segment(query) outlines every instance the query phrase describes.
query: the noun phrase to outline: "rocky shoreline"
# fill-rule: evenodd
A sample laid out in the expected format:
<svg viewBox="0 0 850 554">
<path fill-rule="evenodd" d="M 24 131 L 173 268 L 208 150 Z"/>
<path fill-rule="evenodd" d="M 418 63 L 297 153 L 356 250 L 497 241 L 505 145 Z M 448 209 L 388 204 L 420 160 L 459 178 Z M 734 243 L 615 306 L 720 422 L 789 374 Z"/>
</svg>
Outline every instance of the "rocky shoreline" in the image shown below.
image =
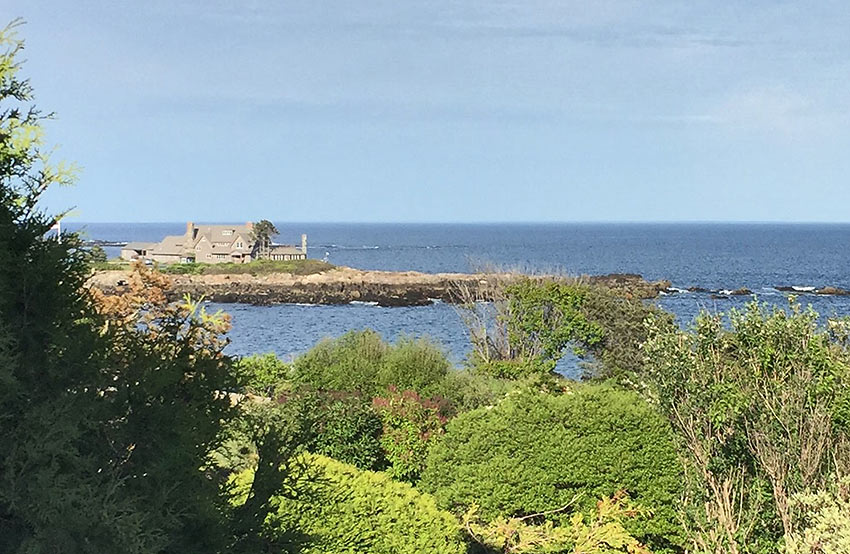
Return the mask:
<svg viewBox="0 0 850 554">
<path fill-rule="evenodd" d="M 423 306 L 438 301 L 453 303 L 460 301 L 459 288 L 475 291 L 491 288 L 496 282 L 503 282 L 521 277 L 513 274 L 482 274 L 367 271 L 336 266 L 333 270 L 305 276 L 278 273 L 266 275 L 232 274 L 216 275 L 172 275 L 173 287 L 170 293 L 175 299 L 187 294 L 215 302 L 266 305 L 291 303 L 310 304 L 346 304 L 354 302 L 372 303 L 381 306 Z M 671 286 L 668 281 L 648 282 L 638 275 L 628 274 L 613 274 L 581 278 L 588 282 L 609 287 L 628 297 L 645 299 L 654 298 Z M 120 294 L 126 287 L 129 271 L 108 270 L 95 273 L 90 283 L 108 294 Z"/>
<path fill-rule="evenodd" d="M 831 296 L 850 296 L 850 290 L 832 286 L 814 287 L 816 286 L 790 286 L 778 285 L 771 288 L 778 292 L 800 295 Z M 757 294 L 748 288 L 730 289 L 712 289 L 700 287 L 690 287 L 687 289 L 680 289 L 672 287 L 662 292 L 665 294 L 699 293 L 709 294 L 714 298 L 726 298 L 734 296 L 747 296 Z"/>
<path fill-rule="evenodd" d="M 337 267 L 330 270 L 306 276 L 278 273 L 263 275 L 237 274 L 203 275 L 172 275 L 173 287 L 170 293 L 176 299 L 187 294 L 220 303 L 242 303 L 258 305 L 284 304 L 288 303 L 334 305 L 360 302 L 390 307 L 430 305 L 436 301 L 451 303 L 461 302 L 459 289 L 463 288 L 472 293 L 489 290 L 498 282 L 508 282 L 521 276 L 514 274 L 484 274 L 369 271 L 343 267 Z M 703 293 L 719 299 L 755 294 L 749 289 L 711 289 L 696 287 L 681 289 L 673 287 L 669 281 L 648 281 L 636 274 L 611 274 L 599 276 L 580 277 L 582 281 L 609 287 L 630 298 L 651 299 L 663 295 L 693 293 Z M 117 269 L 96 272 L 90 283 L 108 294 L 120 294 L 125 288 L 130 272 Z M 850 296 L 850 290 L 829 286 L 780 286 L 773 287 L 776 291 L 801 295 Z"/>
</svg>

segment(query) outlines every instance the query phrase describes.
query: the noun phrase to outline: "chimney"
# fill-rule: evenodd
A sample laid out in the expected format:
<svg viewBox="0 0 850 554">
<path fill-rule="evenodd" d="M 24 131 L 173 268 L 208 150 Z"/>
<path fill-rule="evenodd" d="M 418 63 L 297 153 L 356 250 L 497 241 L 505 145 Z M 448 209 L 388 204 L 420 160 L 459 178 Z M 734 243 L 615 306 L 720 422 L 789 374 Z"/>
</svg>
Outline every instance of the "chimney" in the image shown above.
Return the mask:
<svg viewBox="0 0 850 554">
<path fill-rule="evenodd" d="M 307 253 L 307 235 L 302 233 L 301 238 L 301 248 L 302 252 L 306 257 Z"/>
<path fill-rule="evenodd" d="M 252 231 L 254 226 L 253 222 L 249 221 L 245 224 L 249 231 Z"/>
<path fill-rule="evenodd" d="M 188 240 L 193 240 L 194 238 L 194 226 L 193 222 L 189 221 L 186 225 L 186 236 Z"/>
</svg>

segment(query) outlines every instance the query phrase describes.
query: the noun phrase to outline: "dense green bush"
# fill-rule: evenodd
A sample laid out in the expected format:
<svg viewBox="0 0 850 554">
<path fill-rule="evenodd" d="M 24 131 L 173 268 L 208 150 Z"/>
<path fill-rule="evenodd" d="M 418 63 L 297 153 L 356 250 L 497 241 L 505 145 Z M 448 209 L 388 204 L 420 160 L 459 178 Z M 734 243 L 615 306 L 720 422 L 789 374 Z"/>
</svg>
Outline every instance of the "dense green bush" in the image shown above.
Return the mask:
<svg viewBox="0 0 850 554">
<path fill-rule="evenodd" d="M 456 369 L 449 372 L 441 383 L 432 389 L 433 396 L 444 399 L 450 409 L 455 413 L 463 413 L 476 408 L 493 405 L 499 402 L 509 392 L 518 386 L 517 380 L 499 378 L 467 369 Z"/>
<path fill-rule="evenodd" d="M 559 395 L 530 390 L 516 391 L 495 407 L 479 409 L 459 416 L 449 422 L 444 438 L 431 449 L 419 487 L 434 494 L 441 506 L 460 514 L 476 503 L 484 519 L 520 516 L 558 509 L 581 495 L 576 504 L 586 510 L 598 499 L 625 490 L 636 503 L 651 512 L 628 522 L 627 529 L 637 538 L 655 548 L 673 548 L 682 542 L 676 511 L 681 492 L 682 474 L 669 425 L 638 395 L 602 385 L 576 385 Z"/>
<path fill-rule="evenodd" d="M 272 536 L 281 532 L 288 534 L 294 531 L 305 537 L 306 544 L 297 545 L 304 554 L 340 554 L 347 553 L 394 554 L 418 554 L 423 553 L 460 554 L 466 551 L 457 521 L 452 515 L 437 508 L 434 500 L 430 495 L 419 492 L 408 484 L 396 482 L 383 473 L 359 470 L 352 466 L 325 457 L 315 456 L 304 478 L 315 484 L 315 491 L 302 498 L 276 498 L 275 511 L 267 521 L 267 532 Z"/>
<path fill-rule="evenodd" d="M 383 470 L 388 463 L 381 443 L 383 427 L 382 419 L 371 406 L 359 397 L 329 397 L 319 398 L 315 405 L 313 424 L 314 438 L 309 446 L 312 452 L 330 457 L 366 470 Z"/>
<path fill-rule="evenodd" d="M 421 397 L 413 391 L 399 391 L 392 386 L 385 397 L 376 397 L 372 403 L 383 423 L 383 431 L 380 441 L 390 465 L 387 471 L 395 478 L 415 483 L 423 469 L 428 451 L 435 439 L 443 433 L 447 418 L 440 404 L 429 399 Z"/>
<path fill-rule="evenodd" d="M 296 382 L 307 384 L 318 390 L 328 390 L 354 392 L 369 396 L 377 396 L 385 392 L 391 384 L 402 390 L 413 390 L 428 396 L 437 389 L 450 370 L 450 365 L 444 353 L 434 344 L 424 339 L 401 338 L 395 346 L 385 343 L 378 333 L 370 330 L 349 332 L 339 338 L 323 340 L 309 351 L 295 360 L 293 367 L 293 377 Z"/>
<path fill-rule="evenodd" d="M 273 353 L 267 353 L 248 356 L 240 359 L 235 363 L 235 368 L 239 375 L 242 386 L 249 392 L 265 396 L 273 396 L 276 387 L 286 380 L 291 366 L 282 361 Z"/>
</svg>

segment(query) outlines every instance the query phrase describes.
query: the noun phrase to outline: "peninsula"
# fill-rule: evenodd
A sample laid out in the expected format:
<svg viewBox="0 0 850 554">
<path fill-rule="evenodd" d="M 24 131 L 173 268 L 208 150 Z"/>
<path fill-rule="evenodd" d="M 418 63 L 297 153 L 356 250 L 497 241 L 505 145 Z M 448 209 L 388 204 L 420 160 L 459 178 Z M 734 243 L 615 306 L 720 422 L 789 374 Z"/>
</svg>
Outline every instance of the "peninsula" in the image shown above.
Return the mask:
<svg viewBox="0 0 850 554">
<path fill-rule="evenodd" d="M 480 274 L 458 273 L 435 273 L 376 271 L 330 266 L 309 274 L 295 272 L 245 272 L 246 266 L 240 266 L 241 271 L 230 273 L 172 274 L 173 288 L 171 294 L 178 298 L 186 294 L 222 303 L 246 303 L 260 305 L 291 303 L 320 304 L 345 304 L 353 302 L 373 303 L 382 306 L 422 306 L 438 301 L 453 303 L 460 300 L 458 292 L 459 286 L 473 291 L 488 287 L 498 282 L 519 278 L 519 274 L 501 273 Z M 669 281 L 648 282 L 638 275 L 628 274 L 613 274 L 601 276 L 582 277 L 587 282 L 606 286 L 621 291 L 624 296 L 635 298 L 653 298 L 670 287 Z M 90 284 L 109 294 L 120 294 L 125 287 L 130 274 L 130 269 L 105 269 L 97 271 L 91 278 Z"/>
</svg>

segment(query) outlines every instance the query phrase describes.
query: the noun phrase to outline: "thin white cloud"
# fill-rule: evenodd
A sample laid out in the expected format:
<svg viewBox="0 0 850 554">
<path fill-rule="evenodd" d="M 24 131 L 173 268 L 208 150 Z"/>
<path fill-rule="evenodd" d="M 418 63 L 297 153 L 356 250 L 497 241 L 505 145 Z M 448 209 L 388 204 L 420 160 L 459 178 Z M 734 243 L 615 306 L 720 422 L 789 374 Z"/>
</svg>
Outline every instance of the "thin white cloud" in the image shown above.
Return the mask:
<svg viewBox="0 0 850 554">
<path fill-rule="evenodd" d="M 847 121 L 848 111 L 837 106 L 824 105 L 824 101 L 812 93 L 808 94 L 782 86 L 771 86 L 744 90 L 731 93 L 712 110 L 709 115 L 711 121 L 734 131 L 759 133 L 782 139 L 806 139 L 831 133 Z"/>
</svg>

